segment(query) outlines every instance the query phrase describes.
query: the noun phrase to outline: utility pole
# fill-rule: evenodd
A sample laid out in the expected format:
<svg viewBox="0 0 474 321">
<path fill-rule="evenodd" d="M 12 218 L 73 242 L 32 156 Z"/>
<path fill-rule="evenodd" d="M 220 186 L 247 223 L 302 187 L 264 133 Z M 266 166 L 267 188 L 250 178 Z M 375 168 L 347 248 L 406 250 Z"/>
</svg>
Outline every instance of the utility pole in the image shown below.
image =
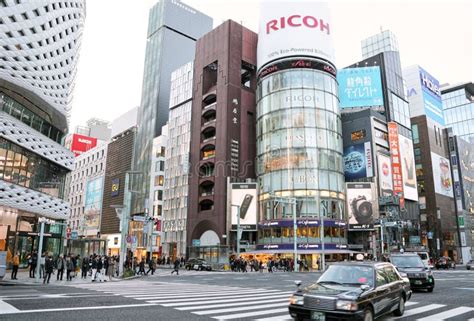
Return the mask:
<svg viewBox="0 0 474 321">
<path fill-rule="evenodd" d="M 237 205 L 231 204 L 231 207 L 236 207 L 237 209 L 237 226 L 236 245 L 237 257 L 240 257 L 240 241 L 241 237 L 240 222 L 240 210 L 241 206 L 239 205 Z"/>
<path fill-rule="evenodd" d="M 42 253 L 43 247 L 44 230 L 44 226 L 46 219 L 42 217 L 37 220 L 41 223 L 40 228 L 39 239 L 39 243 L 37 256 L 36 263 L 36 272 L 35 283 L 39 283 L 40 269 L 40 261 Z"/>
</svg>

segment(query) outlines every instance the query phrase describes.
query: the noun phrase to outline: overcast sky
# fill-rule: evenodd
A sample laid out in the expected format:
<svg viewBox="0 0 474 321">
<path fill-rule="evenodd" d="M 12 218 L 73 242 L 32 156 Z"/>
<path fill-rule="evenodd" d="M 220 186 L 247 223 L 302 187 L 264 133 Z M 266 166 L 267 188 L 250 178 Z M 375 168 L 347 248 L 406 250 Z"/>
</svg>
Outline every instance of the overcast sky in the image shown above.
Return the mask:
<svg viewBox="0 0 474 321">
<path fill-rule="evenodd" d="M 473 6 L 471 1 L 427 1 L 391 2 L 331 1 L 332 24 L 331 29 L 334 39 L 336 55 L 336 67 L 342 68 L 361 59 L 360 40 L 380 32 L 381 28 L 390 30 L 398 36 L 402 66 L 418 64 L 434 76 L 442 83 L 454 83 L 474 80 L 473 61 L 474 50 L 473 31 Z M 76 125 L 84 125 L 86 120 L 93 117 L 111 121 L 128 110 L 140 104 L 148 12 L 157 0 L 95 0 L 87 2 L 86 18 L 72 110 L 70 131 L 73 131 Z M 258 0 L 183 0 L 183 2 L 213 17 L 215 27 L 228 19 L 234 20 L 258 33 Z"/>
</svg>

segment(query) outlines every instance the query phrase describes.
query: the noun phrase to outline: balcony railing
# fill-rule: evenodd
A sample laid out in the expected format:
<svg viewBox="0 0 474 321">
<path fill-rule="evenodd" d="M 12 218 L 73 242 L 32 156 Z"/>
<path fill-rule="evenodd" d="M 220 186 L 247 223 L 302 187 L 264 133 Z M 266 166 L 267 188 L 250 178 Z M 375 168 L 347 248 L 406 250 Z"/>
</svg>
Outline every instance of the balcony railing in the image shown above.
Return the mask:
<svg viewBox="0 0 474 321">
<path fill-rule="evenodd" d="M 201 126 L 204 127 L 211 124 L 216 122 L 216 121 L 215 117 L 214 119 L 207 121 Z"/>
<path fill-rule="evenodd" d="M 212 136 L 212 137 L 207 138 L 202 141 L 202 143 L 204 143 L 208 142 L 212 140 L 215 140 L 216 138 L 216 136 Z"/>
<path fill-rule="evenodd" d="M 208 110 L 208 109 L 216 106 L 216 102 L 212 103 L 204 107 L 203 110 Z"/>
<path fill-rule="evenodd" d="M 206 196 L 210 196 L 214 195 L 214 190 L 210 191 L 208 191 L 202 192 L 200 196 L 204 197 Z"/>
</svg>

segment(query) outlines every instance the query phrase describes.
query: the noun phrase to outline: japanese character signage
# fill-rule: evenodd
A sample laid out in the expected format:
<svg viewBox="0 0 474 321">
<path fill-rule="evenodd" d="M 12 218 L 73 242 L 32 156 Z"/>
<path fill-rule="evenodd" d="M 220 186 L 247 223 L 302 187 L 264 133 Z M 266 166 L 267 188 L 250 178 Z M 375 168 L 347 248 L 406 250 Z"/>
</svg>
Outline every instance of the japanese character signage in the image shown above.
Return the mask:
<svg viewBox="0 0 474 321">
<path fill-rule="evenodd" d="M 337 78 L 339 85 L 340 108 L 360 107 L 381 106 L 384 104 L 380 69 L 379 65 L 372 67 L 348 68 L 339 70 L 337 73 Z"/>
<path fill-rule="evenodd" d="M 400 207 L 404 208 L 404 202 L 405 202 L 403 194 L 403 179 L 401 162 L 399 140 L 397 123 L 393 122 L 388 122 L 388 131 L 390 151 L 392 163 L 393 194 L 400 196 Z"/>
</svg>

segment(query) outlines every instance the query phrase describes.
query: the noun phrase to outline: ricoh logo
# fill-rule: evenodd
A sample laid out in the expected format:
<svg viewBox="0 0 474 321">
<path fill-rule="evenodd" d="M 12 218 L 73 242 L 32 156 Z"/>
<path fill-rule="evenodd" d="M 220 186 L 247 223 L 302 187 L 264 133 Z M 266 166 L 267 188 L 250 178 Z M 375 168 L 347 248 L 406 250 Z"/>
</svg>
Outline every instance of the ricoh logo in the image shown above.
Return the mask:
<svg viewBox="0 0 474 321">
<path fill-rule="evenodd" d="M 287 28 L 288 27 L 301 27 L 310 28 L 314 29 L 319 28 L 321 32 L 326 32 L 329 36 L 330 32 L 330 28 L 329 23 L 325 23 L 323 20 L 310 15 L 303 16 L 301 15 L 295 14 L 287 17 L 279 17 L 281 18 L 271 20 L 266 23 L 266 34 L 270 34 L 272 32 Z"/>
<path fill-rule="evenodd" d="M 87 139 L 79 138 L 78 137 L 78 142 L 90 145 L 91 143 L 92 145 L 92 141 Z"/>
</svg>

